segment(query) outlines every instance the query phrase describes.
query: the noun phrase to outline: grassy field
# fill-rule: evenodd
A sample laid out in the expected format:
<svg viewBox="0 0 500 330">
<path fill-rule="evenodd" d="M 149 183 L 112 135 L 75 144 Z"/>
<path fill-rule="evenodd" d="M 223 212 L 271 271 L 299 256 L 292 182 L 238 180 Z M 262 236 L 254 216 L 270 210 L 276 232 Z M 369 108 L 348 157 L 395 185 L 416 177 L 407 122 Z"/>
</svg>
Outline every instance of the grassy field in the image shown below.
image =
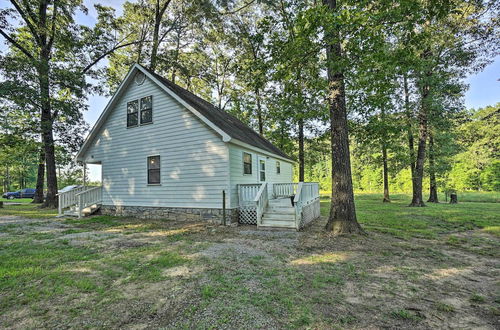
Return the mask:
<svg viewBox="0 0 500 330">
<path fill-rule="evenodd" d="M 190 223 L 165 220 L 141 220 L 103 216 L 80 219 L 55 219 L 53 210 L 40 210 L 34 204 L 6 205 L 0 212 L 0 323 L 2 328 L 119 328 L 123 327 L 146 328 L 381 328 L 473 328 L 496 329 L 500 313 L 500 298 L 498 292 L 500 237 L 500 204 L 479 202 L 484 197 L 476 196 L 476 202 L 464 202 L 457 205 L 441 204 L 420 208 L 408 208 L 409 196 L 395 195 L 391 204 L 382 204 L 380 195 L 363 194 L 357 196 L 358 218 L 369 235 L 349 237 L 332 237 L 323 231 L 325 217 L 303 231 L 258 230 L 251 226 L 225 227 L 203 223 Z M 328 199 L 322 201 L 322 215 L 328 215 Z"/>
<path fill-rule="evenodd" d="M 31 203 L 32 201 L 32 199 L 30 198 L 23 198 L 10 200 L 5 198 L 0 198 L 0 201 L 4 202 L 15 203 Z"/>
</svg>

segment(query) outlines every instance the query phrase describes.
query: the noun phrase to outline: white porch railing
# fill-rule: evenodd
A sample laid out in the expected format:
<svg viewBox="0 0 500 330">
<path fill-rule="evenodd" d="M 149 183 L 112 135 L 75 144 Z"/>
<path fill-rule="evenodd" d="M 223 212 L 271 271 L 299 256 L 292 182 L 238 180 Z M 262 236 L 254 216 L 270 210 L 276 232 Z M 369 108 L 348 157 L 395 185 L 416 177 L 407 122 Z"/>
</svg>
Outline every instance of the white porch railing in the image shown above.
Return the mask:
<svg viewBox="0 0 500 330">
<path fill-rule="evenodd" d="M 319 183 L 311 182 L 299 182 L 295 196 L 294 200 L 295 212 L 295 217 L 296 229 L 298 230 L 302 228 L 309 222 L 315 219 L 320 216 L 319 193 Z"/>
<path fill-rule="evenodd" d="M 69 191 L 58 194 L 58 212 L 60 216 L 63 215 L 63 209 L 71 207 L 75 207 L 78 215 L 80 218 L 82 215 L 82 210 L 87 207 L 96 204 L 100 204 L 102 197 L 102 187 L 85 186 L 73 189 Z"/>
<path fill-rule="evenodd" d="M 70 207 L 77 204 L 77 199 L 76 194 L 80 193 L 88 188 L 92 188 L 83 186 L 81 187 L 75 188 L 69 191 L 61 193 L 58 194 L 58 211 L 59 215 L 62 215 L 63 209 Z"/>
<path fill-rule="evenodd" d="M 298 183 L 274 183 L 272 184 L 273 198 L 282 197 L 286 197 L 290 196 L 295 195 L 296 191 L 297 191 Z"/>
<path fill-rule="evenodd" d="M 101 202 L 102 196 L 102 188 L 103 187 L 100 186 L 96 187 L 88 187 L 91 188 L 77 194 L 76 195 L 78 201 L 77 206 L 78 217 L 81 218 L 83 211 L 85 208 Z"/>
<path fill-rule="evenodd" d="M 257 224 L 258 226 L 261 225 L 262 217 L 266 208 L 268 205 L 268 196 L 267 183 L 263 183 L 265 184 L 262 184 L 254 200 L 256 204 L 256 208 Z"/>
<path fill-rule="evenodd" d="M 257 210 L 257 203 L 255 200 L 257 196 L 263 185 L 264 184 L 238 184 L 239 212 L 239 222 L 246 224 L 257 224 L 257 217 L 258 219 Z"/>
</svg>

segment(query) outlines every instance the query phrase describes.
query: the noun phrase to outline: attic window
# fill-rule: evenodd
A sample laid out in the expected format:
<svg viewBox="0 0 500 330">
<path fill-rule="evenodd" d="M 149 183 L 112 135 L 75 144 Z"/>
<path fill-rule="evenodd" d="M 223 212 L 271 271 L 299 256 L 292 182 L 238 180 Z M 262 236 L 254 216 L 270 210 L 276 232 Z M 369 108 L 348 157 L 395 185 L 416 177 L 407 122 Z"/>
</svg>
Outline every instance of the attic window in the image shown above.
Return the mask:
<svg viewBox="0 0 500 330">
<path fill-rule="evenodd" d="M 138 112 L 139 104 L 138 100 L 133 100 L 135 101 L 128 102 L 127 105 L 127 127 L 131 127 L 139 125 L 138 124 Z"/>
<path fill-rule="evenodd" d="M 142 85 L 144 83 L 145 79 L 145 74 L 141 72 L 138 72 L 135 76 L 135 81 L 137 85 Z"/>
<path fill-rule="evenodd" d="M 276 174 L 280 174 L 281 172 L 281 170 L 280 161 L 276 161 Z"/>
<path fill-rule="evenodd" d="M 152 96 L 149 96 L 141 98 L 140 102 L 141 124 L 153 123 L 152 122 Z"/>
</svg>

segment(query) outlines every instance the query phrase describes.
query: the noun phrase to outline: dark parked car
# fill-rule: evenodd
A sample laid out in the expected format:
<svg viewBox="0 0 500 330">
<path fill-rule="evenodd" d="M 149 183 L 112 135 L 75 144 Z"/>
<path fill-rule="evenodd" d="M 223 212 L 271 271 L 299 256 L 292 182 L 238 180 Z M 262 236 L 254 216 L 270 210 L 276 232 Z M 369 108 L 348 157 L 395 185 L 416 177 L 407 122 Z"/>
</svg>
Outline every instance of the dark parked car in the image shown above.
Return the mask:
<svg viewBox="0 0 500 330">
<path fill-rule="evenodd" d="M 25 189 L 19 190 L 15 192 L 7 192 L 2 195 L 3 198 L 11 199 L 18 198 L 33 198 L 35 194 L 36 190 L 37 189 L 27 188 Z"/>
</svg>

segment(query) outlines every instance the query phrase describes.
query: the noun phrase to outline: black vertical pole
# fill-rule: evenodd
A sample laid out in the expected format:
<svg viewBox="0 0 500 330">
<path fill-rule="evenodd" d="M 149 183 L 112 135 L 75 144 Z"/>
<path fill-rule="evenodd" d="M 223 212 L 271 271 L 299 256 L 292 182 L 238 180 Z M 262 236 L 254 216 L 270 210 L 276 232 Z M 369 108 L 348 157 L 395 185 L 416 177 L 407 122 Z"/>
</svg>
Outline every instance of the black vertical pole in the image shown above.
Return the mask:
<svg viewBox="0 0 500 330">
<path fill-rule="evenodd" d="M 226 225 L 226 205 L 225 190 L 223 190 L 222 193 L 222 209 L 223 215 L 222 213 L 223 221 L 223 225 Z"/>
</svg>

